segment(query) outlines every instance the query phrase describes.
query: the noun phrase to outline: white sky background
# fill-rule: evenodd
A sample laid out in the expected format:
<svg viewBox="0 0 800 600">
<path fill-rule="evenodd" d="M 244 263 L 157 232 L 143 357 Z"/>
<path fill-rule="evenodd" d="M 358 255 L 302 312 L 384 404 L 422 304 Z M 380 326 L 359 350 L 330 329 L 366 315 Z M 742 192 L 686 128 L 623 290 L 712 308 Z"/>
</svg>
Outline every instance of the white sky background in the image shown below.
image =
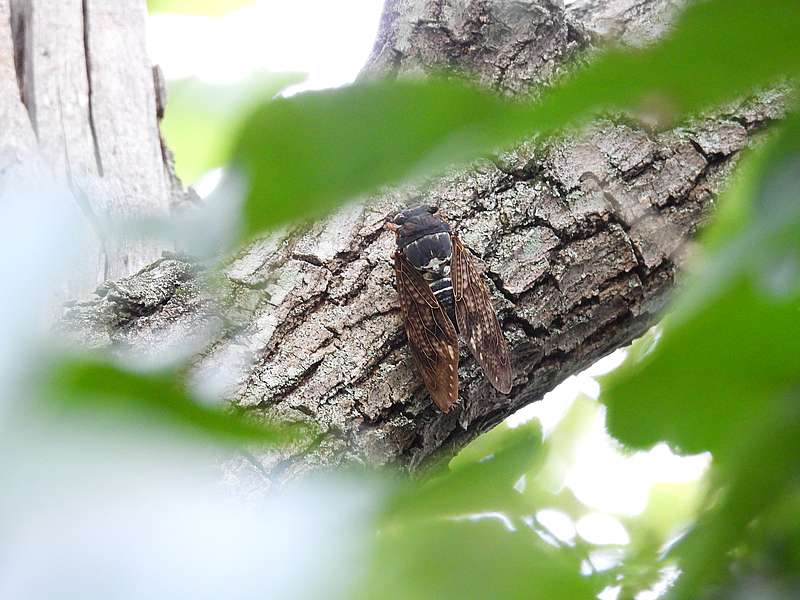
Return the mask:
<svg viewBox="0 0 800 600">
<path fill-rule="evenodd" d="M 156 15 L 150 17 L 148 40 L 152 61 L 160 65 L 168 79 L 195 77 L 211 83 L 234 83 L 259 70 L 308 73 L 307 81 L 291 91 L 341 86 L 353 81 L 369 55 L 376 35 L 383 0 L 332 1 L 328 0 L 258 0 L 253 4 L 222 16 Z M 624 457 L 607 436 L 602 414 L 579 445 L 576 463 L 565 476 L 567 484 L 581 501 L 599 511 L 611 514 L 636 515 L 644 509 L 650 489 L 654 483 L 692 481 L 702 476 L 710 460 L 708 456 L 677 457 L 663 444 L 648 452 Z M 540 401 L 524 409 L 510 419 L 512 426 L 534 417 L 539 419 L 546 434 L 554 428 L 580 392 L 597 399 L 599 388 L 593 377 L 615 368 L 624 359 L 624 351 L 618 351 L 578 376 L 570 378 Z M 584 525 L 583 529 L 592 529 L 591 533 L 578 530 L 580 535 L 590 535 L 595 542 L 605 535 L 611 543 L 619 538 L 617 523 L 603 525 L 602 518 Z"/>
<path fill-rule="evenodd" d="M 353 81 L 369 56 L 377 31 L 383 0 L 256 0 L 254 3 L 220 16 L 200 16 L 169 14 L 152 15 L 148 27 L 148 42 L 151 59 L 162 67 L 167 79 L 195 77 L 211 83 L 234 83 L 259 70 L 307 73 L 308 79 L 301 89 L 317 89 L 340 86 Z"/>
</svg>

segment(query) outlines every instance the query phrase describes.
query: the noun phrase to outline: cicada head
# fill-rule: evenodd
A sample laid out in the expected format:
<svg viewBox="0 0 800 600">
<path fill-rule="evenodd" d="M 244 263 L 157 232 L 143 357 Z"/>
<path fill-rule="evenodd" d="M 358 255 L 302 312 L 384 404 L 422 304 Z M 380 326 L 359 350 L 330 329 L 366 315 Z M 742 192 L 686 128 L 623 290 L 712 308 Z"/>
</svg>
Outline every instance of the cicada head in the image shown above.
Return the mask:
<svg viewBox="0 0 800 600">
<path fill-rule="evenodd" d="M 437 206 L 423 204 L 401 211 L 387 223 L 386 227 L 396 233 L 398 247 L 402 249 L 423 237 L 440 233 L 450 233 L 450 228 L 439 212 Z"/>
</svg>

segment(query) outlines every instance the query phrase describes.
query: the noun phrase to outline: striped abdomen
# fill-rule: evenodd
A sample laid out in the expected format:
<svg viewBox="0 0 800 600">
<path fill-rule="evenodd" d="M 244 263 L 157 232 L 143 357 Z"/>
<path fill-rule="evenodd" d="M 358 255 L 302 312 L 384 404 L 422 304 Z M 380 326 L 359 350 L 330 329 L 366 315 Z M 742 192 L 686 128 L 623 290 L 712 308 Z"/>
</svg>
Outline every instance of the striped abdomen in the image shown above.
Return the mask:
<svg viewBox="0 0 800 600">
<path fill-rule="evenodd" d="M 457 330 L 454 299 L 452 291 L 452 283 L 450 277 L 450 263 L 452 255 L 452 245 L 449 232 L 440 230 L 422 235 L 412 241 L 408 241 L 400 246 L 403 252 L 413 266 L 420 271 L 424 279 L 429 285 L 437 300 L 444 310 Z"/>
<path fill-rule="evenodd" d="M 452 323 L 457 333 L 458 330 L 457 320 L 455 314 L 455 307 L 452 284 L 449 274 L 429 283 L 433 293 L 439 303 L 445 311 Z"/>
</svg>

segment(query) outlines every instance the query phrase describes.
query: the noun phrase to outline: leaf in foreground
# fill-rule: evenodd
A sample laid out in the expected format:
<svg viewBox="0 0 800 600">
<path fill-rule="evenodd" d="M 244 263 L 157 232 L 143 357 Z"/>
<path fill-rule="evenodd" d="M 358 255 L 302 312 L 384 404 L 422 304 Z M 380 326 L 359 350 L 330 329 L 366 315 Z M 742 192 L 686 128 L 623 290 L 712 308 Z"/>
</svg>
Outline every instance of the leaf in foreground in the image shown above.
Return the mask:
<svg viewBox="0 0 800 600">
<path fill-rule="evenodd" d="M 68 414 L 107 415 L 124 418 L 126 423 L 139 422 L 176 427 L 223 441 L 283 444 L 298 440 L 303 436 L 303 431 L 297 427 L 259 423 L 233 411 L 202 405 L 182 387 L 176 372 L 146 374 L 128 371 L 106 362 L 87 360 L 63 360 L 53 367 L 45 383 L 46 396 L 52 407 Z"/>
<path fill-rule="evenodd" d="M 719 248 L 698 275 L 691 280 L 663 327 L 663 333 L 653 352 L 632 352 L 624 366 L 604 379 L 603 398 L 608 406 L 608 421 L 611 434 L 630 446 L 645 448 L 665 439 L 690 454 L 710 450 L 718 461 L 725 459 L 777 399 L 800 383 L 800 338 L 797 334 L 797 317 L 800 304 L 800 204 L 796 197 L 796 183 L 800 170 L 800 119 L 793 119 L 776 145 L 756 156 L 745 166 L 737 185 L 751 190 L 749 225 Z M 726 198 L 720 199 L 724 211 Z M 798 144 L 793 150 L 787 143 Z"/>
<path fill-rule="evenodd" d="M 250 189 L 245 208 L 245 230 L 248 235 L 297 219 L 318 216 L 351 199 L 374 192 L 381 186 L 432 173 L 479 156 L 531 135 L 548 136 L 578 124 L 606 108 L 657 108 L 664 117 L 678 118 L 800 72 L 800 53 L 797 34 L 800 29 L 800 4 L 792 0 L 711 0 L 690 5 L 668 36 L 645 49 L 621 51 L 613 48 L 546 91 L 533 103 L 512 102 L 453 80 L 367 82 L 340 89 L 305 94 L 271 101 L 252 114 L 243 126 L 234 149 L 235 164 L 249 181 Z"/>
<path fill-rule="evenodd" d="M 604 586 L 595 576 L 581 576 L 580 555 L 548 544 L 530 524 L 530 516 L 535 509 L 527 496 L 516 487 L 521 478 L 532 473 L 541 458 L 541 433 L 535 421 L 513 429 L 501 424 L 487 438 L 476 441 L 452 462 L 448 473 L 429 481 L 409 484 L 392 498 L 380 522 L 360 597 L 410 599 L 483 598 L 558 599 L 593 598 Z"/>
<path fill-rule="evenodd" d="M 295 83 L 302 81 L 303 77 L 297 74 L 259 73 L 240 83 L 229 85 L 207 83 L 197 79 L 170 80 L 168 88 L 168 101 L 161 129 L 168 146 L 174 155 L 176 172 L 183 182 L 190 184 L 212 169 L 224 166 L 229 160 L 234 136 L 241 126 L 242 119 L 260 103 L 267 102 L 283 89 Z"/>
<path fill-rule="evenodd" d="M 681 559 L 683 574 L 674 593 L 680 599 L 696 598 L 727 576 L 734 556 L 747 556 L 764 548 L 746 548 L 746 541 L 760 530 L 759 522 L 795 490 L 800 470 L 796 461 L 800 453 L 800 412 L 797 391 L 800 387 L 800 338 L 797 325 L 800 312 L 800 208 L 795 187 L 800 175 L 800 118 L 790 119 L 780 137 L 752 158 L 733 192 L 735 201 L 745 203 L 732 209 L 747 213 L 736 234 L 725 242 L 716 236 L 714 254 L 699 274 L 692 279 L 663 326 L 663 335 L 651 352 L 633 351 L 629 362 L 603 382 L 603 399 L 607 406 L 610 433 L 628 445 L 645 448 L 663 439 L 687 452 L 712 451 L 714 458 L 714 485 L 707 497 L 707 510 L 686 539 L 672 553 Z"/>
</svg>

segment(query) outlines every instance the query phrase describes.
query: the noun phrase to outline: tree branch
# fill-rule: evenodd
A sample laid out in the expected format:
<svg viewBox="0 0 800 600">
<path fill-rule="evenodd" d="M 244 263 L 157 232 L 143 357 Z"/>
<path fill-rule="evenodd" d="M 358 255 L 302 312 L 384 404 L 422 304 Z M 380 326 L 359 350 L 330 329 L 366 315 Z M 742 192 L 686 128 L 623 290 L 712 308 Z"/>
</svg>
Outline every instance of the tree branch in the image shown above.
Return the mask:
<svg viewBox="0 0 800 600">
<path fill-rule="evenodd" d="M 226 385 L 215 392 L 251 409 L 255 417 L 316 422 L 322 433 L 312 444 L 285 452 L 258 453 L 259 469 L 249 459 L 230 465 L 230 476 L 280 482 L 311 470 L 349 463 L 396 464 L 413 470 L 439 456 L 447 456 L 519 408 L 538 399 L 569 376 L 643 333 L 657 320 L 678 277 L 678 268 L 691 247 L 687 242 L 704 223 L 739 151 L 753 140 L 763 126 L 783 113 L 783 95 L 772 93 L 686 127 L 658 134 L 610 121 L 599 121 L 581 135 L 542 147 L 529 145 L 418 186 L 391 190 L 308 228 L 261 239 L 248 247 L 224 269 L 228 285 L 219 303 L 203 284 L 203 268 L 172 255 L 135 275 L 104 287 L 98 300 L 69 307 L 60 328 L 84 345 L 144 355 L 197 342 L 201 332 L 211 338 L 195 361 L 193 375 L 206 383 L 210 374 L 225 375 Z M 514 388 L 508 397 L 494 391 L 465 351 L 460 359 L 461 401 L 447 416 L 431 404 L 405 346 L 391 263 L 393 236 L 381 229 L 385 218 L 419 195 L 440 205 L 467 245 L 485 263 L 495 303 L 513 353 Z M 551 76 L 575 49 L 587 45 L 594 3 L 583 3 L 584 12 L 567 12 L 556 2 L 516 2 L 513 15 L 502 1 L 474 1 L 459 9 L 442 1 L 390 0 L 366 74 L 384 71 L 397 75 L 452 65 L 503 91 L 520 91 Z M 650 8 L 673 4 L 656 0 L 617 15 L 627 31 L 640 31 L 632 14 L 652 19 Z"/>
</svg>

